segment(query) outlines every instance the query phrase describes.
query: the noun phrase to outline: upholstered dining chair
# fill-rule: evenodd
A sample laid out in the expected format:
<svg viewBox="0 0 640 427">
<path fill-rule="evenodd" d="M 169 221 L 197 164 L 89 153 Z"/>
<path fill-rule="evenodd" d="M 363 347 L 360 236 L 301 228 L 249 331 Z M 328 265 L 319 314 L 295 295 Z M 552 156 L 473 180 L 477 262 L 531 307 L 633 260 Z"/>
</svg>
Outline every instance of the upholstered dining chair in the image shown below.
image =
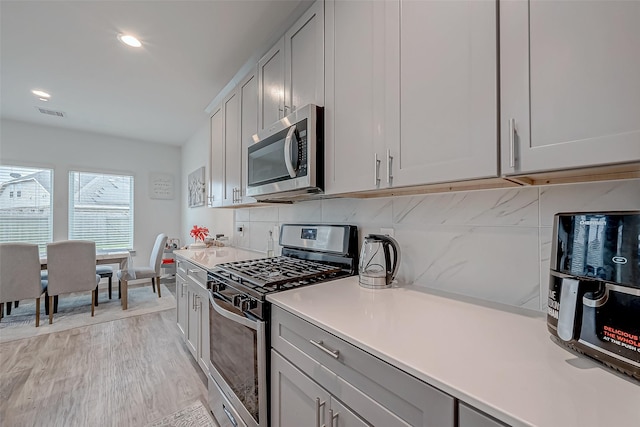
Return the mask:
<svg viewBox="0 0 640 427">
<path fill-rule="evenodd" d="M 36 304 L 35 313 L 35 326 L 38 327 L 40 319 L 40 298 L 47 288 L 47 284 L 46 280 L 41 280 L 40 271 L 40 263 L 38 245 L 25 243 L 0 243 L 0 312 L 4 311 L 4 304 L 27 299 L 35 299 Z"/>
<path fill-rule="evenodd" d="M 49 299 L 49 323 L 53 324 L 54 304 L 54 297 L 63 294 L 78 292 L 91 291 L 92 295 L 91 308 L 91 316 L 94 317 L 94 307 L 96 296 L 96 287 L 101 278 L 96 273 L 96 247 L 93 241 L 67 240 L 47 244 L 48 287 L 47 292 Z"/>
<path fill-rule="evenodd" d="M 166 242 L 168 238 L 166 234 L 162 233 L 157 236 L 150 256 L 149 265 L 140 267 L 129 266 L 124 270 L 118 270 L 117 275 L 119 282 L 119 288 L 123 310 L 128 309 L 128 282 L 132 280 L 143 279 L 151 279 L 153 291 L 155 292 L 157 287 L 158 298 L 161 298 L 160 281 L 160 273 L 162 257 Z"/>
</svg>

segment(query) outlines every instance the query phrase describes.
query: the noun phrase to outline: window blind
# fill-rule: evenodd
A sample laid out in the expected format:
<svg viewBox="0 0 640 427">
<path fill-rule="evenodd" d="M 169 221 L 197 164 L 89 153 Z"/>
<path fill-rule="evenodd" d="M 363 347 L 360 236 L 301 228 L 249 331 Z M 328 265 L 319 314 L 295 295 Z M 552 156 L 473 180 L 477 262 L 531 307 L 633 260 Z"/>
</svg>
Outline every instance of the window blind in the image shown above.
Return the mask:
<svg viewBox="0 0 640 427">
<path fill-rule="evenodd" d="M 133 248 L 133 188 L 133 177 L 125 175 L 116 175 L 71 171 L 69 175 L 69 239 L 76 240 L 87 240 L 96 241 L 96 250 L 127 250 Z"/>
<path fill-rule="evenodd" d="M 34 243 L 39 245 L 40 256 L 46 255 L 46 244 L 52 241 L 52 225 L 53 211 L 52 207 L 53 195 L 53 173 L 52 169 L 46 169 L 0 165 L 0 242 L 15 242 Z"/>
</svg>

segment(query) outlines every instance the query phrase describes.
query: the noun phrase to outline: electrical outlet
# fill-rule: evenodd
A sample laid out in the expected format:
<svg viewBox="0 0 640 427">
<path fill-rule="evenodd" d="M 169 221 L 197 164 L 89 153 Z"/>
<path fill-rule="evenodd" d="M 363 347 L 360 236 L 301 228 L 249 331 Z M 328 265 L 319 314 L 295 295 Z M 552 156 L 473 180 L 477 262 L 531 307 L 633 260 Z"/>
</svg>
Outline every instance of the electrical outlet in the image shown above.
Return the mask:
<svg viewBox="0 0 640 427">
<path fill-rule="evenodd" d="M 381 228 L 380 231 L 381 234 L 386 235 L 390 237 L 394 237 L 394 229 L 392 228 Z"/>
<path fill-rule="evenodd" d="M 244 232 L 245 228 L 243 224 L 240 224 L 236 226 L 236 230 L 239 235 L 239 236 L 243 237 L 244 236 Z"/>
</svg>

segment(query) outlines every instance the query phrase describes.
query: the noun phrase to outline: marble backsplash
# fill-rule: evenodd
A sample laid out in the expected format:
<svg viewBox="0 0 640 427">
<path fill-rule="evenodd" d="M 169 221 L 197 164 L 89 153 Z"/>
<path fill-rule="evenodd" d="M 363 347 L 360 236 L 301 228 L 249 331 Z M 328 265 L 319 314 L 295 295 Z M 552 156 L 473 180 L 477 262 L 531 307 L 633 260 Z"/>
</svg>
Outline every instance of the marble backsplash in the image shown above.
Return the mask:
<svg viewBox="0 0 640 427">
<path fill-rule="evenodd" d="M 329 223 L 358 225 L 361 242 L 367 233 L 379 233 L 381 228 L 393 228 L 395 238 L 401 245 L 402 259 L 399 275 L 400 282 L 407 283 L 530 309 L 546 311 L 549 263 L 552 234 L 553 216 L 556 212 L 622 210 L 640 210 L 640 179 L 508 189 L 487 190 L 369 199 L 330 199 L 304 202 L 288 205 L 235 209 L 235 228 L 242 225 L 243 233 L 234 232 L 233 241 L 236 246 L 265 252 L 268 232 L 273 231 L 278 253 L 277 232 L 282 223 Z"/>
</svg>

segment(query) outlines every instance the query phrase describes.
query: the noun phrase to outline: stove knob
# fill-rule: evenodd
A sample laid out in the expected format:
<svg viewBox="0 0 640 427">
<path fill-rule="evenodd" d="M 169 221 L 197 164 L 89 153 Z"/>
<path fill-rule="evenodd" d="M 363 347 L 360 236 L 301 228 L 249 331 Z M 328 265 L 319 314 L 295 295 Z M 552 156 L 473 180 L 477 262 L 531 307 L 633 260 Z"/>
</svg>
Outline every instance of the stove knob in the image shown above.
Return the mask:
<svg viewBox="0 0 640 427">
<path fill-rule="evenodd" d="M 244 295 L 234 295 L 233 298 L 233 305 L 238 308 L 242 309 L 242 306 L 243 302 L 248 298 Z"/>
<path fill-rule="evenodd" d="M 248 311 L 250 308 L 251 303 L 249 299 L 245 297 L 246 298 L 242 300 L 239 308 L 244 312 L 244 311 Z"/>
</svg>

